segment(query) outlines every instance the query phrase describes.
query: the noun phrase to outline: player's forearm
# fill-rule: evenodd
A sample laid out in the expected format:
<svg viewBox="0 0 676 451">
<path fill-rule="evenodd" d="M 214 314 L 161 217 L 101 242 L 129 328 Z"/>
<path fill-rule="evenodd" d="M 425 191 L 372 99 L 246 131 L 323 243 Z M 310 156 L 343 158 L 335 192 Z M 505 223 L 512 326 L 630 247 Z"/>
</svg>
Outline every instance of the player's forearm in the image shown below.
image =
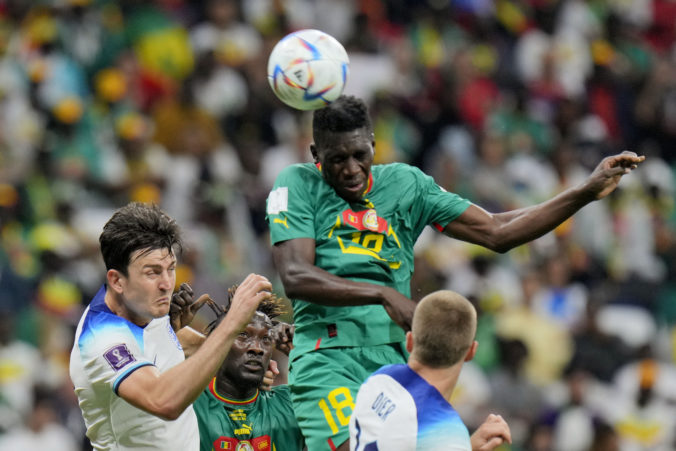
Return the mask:
<svg viewBox="0 0 676 451">
<path fill-rule="evenodd" d="M 164 412 L 166 417 L 172 418 L 181 414 L 188 406 L 194 402 L 213 377 L 227 355 L 235 338 L 240 331 L 226 316 L 219 326 L 212 332 L 190 358 L 160 375 L 156 385 L 153 389 L 158 404 Z"/>
<path fill-rule="evenodd" d="M 501 245 L 510 249 L 542 236 L 555 228 L 569 218 L 579 210 L 593 200 L 593 195 L 587 192 L 581 187 L 577 187 L 566 190 L 553 198 L 540 204 L 511 212 L 497 214 L 499 220 L 503 222 L 503 239 Z"/>
<path fill-rule="evenodd" d="M 385 287 L 369 283 L 352 281 L 332 274 L 316 266 L 307 264 L 308 265 L 294 265 L 280 273 L 287 297 L 298 299 L 326 306 L 351 306 L 377 304 L 383 304 L 383 291 Z"/>
<path fill-rule="evenodd" d="M 593 200 L 592 196 L 580 187 L 569 189 L 549 200 L 537 205 L 507 212 L 492 215 L 497 224 L 492 233 L 487 234 L 487 243 L 478 243 L 498 252 L 505 252 L 515 247 L 533 240 L 549 232 L 558 226 L 584 206 Z"/>
</svg>

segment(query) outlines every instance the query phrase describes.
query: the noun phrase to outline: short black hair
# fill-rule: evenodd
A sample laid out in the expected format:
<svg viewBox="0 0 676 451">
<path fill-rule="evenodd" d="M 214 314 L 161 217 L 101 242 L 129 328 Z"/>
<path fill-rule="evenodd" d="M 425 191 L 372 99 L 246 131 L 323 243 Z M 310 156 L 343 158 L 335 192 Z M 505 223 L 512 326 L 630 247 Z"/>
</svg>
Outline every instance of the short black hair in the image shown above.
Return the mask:
<svg viewBox="0 0 676 451">
<path fill-rule="evenodd" d="M 327 132 L 347 132 L 365 127 L 372 131 L 372 126 L 367 106 L 364 101 L 356 97 L 343 95 L 327 106 L 323 108 L 316 110 L 313 115 L 313 137 L 316 143 L 321 142 Z"/>
<path fill-rule="evenodd" d="M 270 296 L 262 300 L 257 307 L 256 311 L 264 314 L 271 320 L 286 312 L 284 308 L 284 303 L 283 299 L 273 293 Z M 216 318 L 210 323 L 206 327 L 204 331 L 205 335 L 209 335 L 218 325 L 226 315 L 229 309 L 236 290 L 237 290 L 238 286 L 237 284 L 229 288 L 227 292 L 228 295 L 227 304 L 224 308 L 212 301 L 207 301 L 210 307 L 216 315 Z"/>
<path fill-rule="evenodd" d="M 155 204 L 132 202 L 117 210 L 105 225 L 99 239 L 100 247 L 106 269 L 115 269 L 126 276 L 131 257 L 134 252 L 141 250 L 149 252 L 158 249 L 167 249 L 173 252 L 182 249 L 182 240 L 180 228 L 174 219 L 170 217 Z"/>
</svg>

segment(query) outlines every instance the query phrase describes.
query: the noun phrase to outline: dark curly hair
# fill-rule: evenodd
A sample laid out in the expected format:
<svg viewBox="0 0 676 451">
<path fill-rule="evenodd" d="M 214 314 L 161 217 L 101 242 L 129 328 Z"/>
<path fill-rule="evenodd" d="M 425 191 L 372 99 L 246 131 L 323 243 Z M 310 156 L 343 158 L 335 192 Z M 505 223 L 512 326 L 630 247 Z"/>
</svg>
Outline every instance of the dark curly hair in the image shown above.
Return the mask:
<svg viewBox="0 0 676 451">
<path fill-rule="evenodd" d="M 114 269 L 119 271 L 126 276 L 132 253 L 141 250 L 147 253 L 157 249 L 181 250 L 182 246 L 181 230 L 178 224 L 155 204 L 132 202 L 117 210 L 104 226 L 99 239 L 100 247 L 104 262 L 107 270 Z"/>
<path fill-rule="evenodd" d="M 343 95 L 327 106 L 323 108 L 316 110 L 313 115 L 313 137 L 316 144 L 320 146 L 324 143 L 328 133 L 343 132 L 350 131 L 365 127 L 371 130 L 372 126 L 367 106 L 364 101 L 356 97 Z"/>
<path fill-rule="evenodd" d="M 208 298 L 207 303 L 212 310 L 216 314 L 216 318 L 210 323 L 206 327 L 204 331 L 205 335 L 210 334 L 222 320 L 226 315 L 232 302 L 235 293 L 239 285 L 235 284 L 227 290 L 227 305 L 224 307 L 209 299 Z M 273 293 L 269 297 L 264 299 L 258 306 L 256 311 L 265 314 L 268 318 L 273 319 L 285 313 L 284 304 L 283 299 Z"/>
</svg>

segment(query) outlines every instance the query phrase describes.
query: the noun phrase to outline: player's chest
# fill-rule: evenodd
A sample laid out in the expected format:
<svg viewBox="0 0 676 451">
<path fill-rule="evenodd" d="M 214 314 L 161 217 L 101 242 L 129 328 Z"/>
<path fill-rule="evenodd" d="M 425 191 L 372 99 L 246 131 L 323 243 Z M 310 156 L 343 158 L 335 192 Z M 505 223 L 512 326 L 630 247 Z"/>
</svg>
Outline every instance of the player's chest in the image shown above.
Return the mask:
<svg viewBox="0 0 676 451">
<path fill-rule="evenodd" d="M 143 350 L 144 354 L 160 371 L 164 371 L 180 363 L 185 359 L 183 351 L 179 342 L 168 321 L 163 321 L 155 324 L 151 323 L 144 332 L 144 343 Z"/>
<path fill-rule="evenodd" d="M 279 431 L 275 431 L 275 424 L 255 410 L 235 409 L 222 408 L 219 417 L 219 427 L 214 430 L 215 434 L 211 437 L 212 441 L 212 449 L 224 449 L 236 451 L 274 451 L 275 449 L 272 439 Z"/>
</svg>

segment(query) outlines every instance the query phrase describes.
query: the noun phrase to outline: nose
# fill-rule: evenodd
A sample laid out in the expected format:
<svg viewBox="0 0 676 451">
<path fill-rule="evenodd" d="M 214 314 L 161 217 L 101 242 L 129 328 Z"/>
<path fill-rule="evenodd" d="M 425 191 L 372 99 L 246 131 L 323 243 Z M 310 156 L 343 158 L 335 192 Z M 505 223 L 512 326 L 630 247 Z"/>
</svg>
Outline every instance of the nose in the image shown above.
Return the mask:
<svg viewBox="0 0 676 451">
<path fill-rule="evenodd" d="M 361 170 L 359 163 L 355 158 L 348 158 L 345 163 L 344 169 L 344 173 L 348 176 L 353 176 L 358 174 Z"/>
<path fill-rule="evenodd" d="M 173 277 L 166 271 L 163 271 L 160 277 L 159 278 L 159 288 L 162 290 L 168 290 L 173 289 L 174 283 Z"/>
<path fill-rule="evenodd" d="M 255 355 L 262 355 L 264 352 L 261 342 L 261 340 L 256 338 L 251 338 L 249 347 L 247 351 Z"/>
</svg>

